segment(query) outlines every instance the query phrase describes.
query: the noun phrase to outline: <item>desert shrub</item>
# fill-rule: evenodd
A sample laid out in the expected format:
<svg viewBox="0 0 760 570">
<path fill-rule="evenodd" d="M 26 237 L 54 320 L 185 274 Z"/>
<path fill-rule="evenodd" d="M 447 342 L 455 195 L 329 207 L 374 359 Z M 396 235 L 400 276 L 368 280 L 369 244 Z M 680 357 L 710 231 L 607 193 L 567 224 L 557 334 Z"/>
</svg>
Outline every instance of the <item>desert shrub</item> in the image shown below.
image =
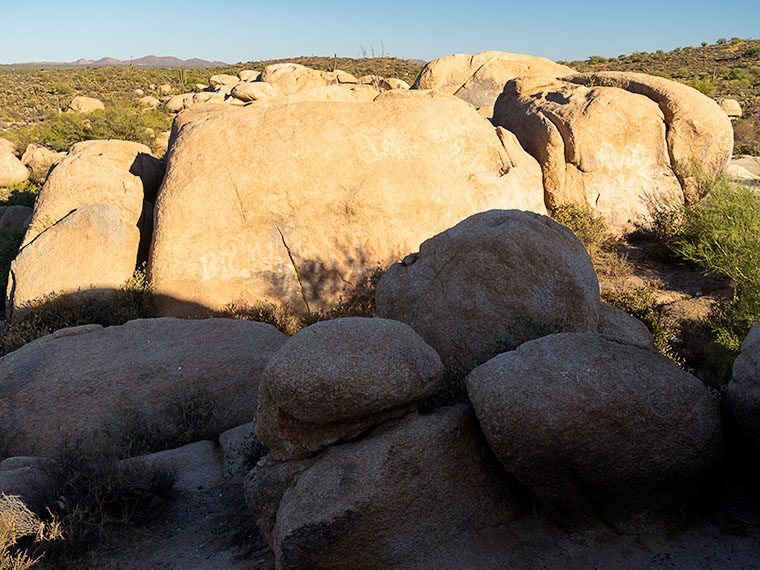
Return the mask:
<svg viewBox="0 0 760 570">
<path fill-rule="evenodd" d="M 62 567 L 73 567 L 73 561 L 81 559 L 87 552 L 97 547 L 107 536 L 108 531 L 113 528 L 140 524 L 153 520 L 156 511 L 171 498 L 171 492 L 176 480 L 176 473 L 171 469 L 161 466 L 151 465 L 138 461 L 121 462 L 116 449 L 88 446 L 80 442 L 64 444 L 54 458 L 55 462 L 49 473 L 55 483 L 51 492 L 49 506 L 50 511 L 60 522 L 64 539 L 61 544 L 52 544 L 45 554 Z"/>
<path fill-rule="evenodd" d="M 253 435 L 244 442 L 244 446 L 242 450 L 243 463 L 243 467 L 246 472 L 248 472 L 255 467 L 259 460 L 269 453 L 269 448 L 254 435 Z"/>
<path fill-rule="evenodd" d="M 609 304 L 618 308 L 643 322 L 647 327 L 653 336 L 655 348 L 683 368 L 685 367 L 685 360 L 679 352 L 676 342 L 677 337 L 676 333 L 677 329 L 676 323 L 669 317 L 664 305 L 656 300 L 655 287 L 651 282 L 641 286 L 621 291 L 608 291 L 602 294 L 602 299 Z"/>
<path fill-rule="evenodd" d="M 43 143 L 58 151 L 68 150 L 75 143 L 88 140 L 115 139 L 137 142 L 151 146 L 152 140 L 149 129 L 155 133 L 168 130 L 171 125 L 171 119 L 161 110 L 144 110 L 133 104 L 126 102 L 108 105 L 105 110 L 100 110 L 87 113 L 50 113 L 43 122 L 22 127 L 6 135 L 21 148 L 25 148 L 30 142 Z"/>
<path fill-rule="evenodd" d="M 735 286 L 733 298 L 718 304 L 711 315 L 709 322 L 717 342 L 728 350 L 737 352 L 750 327 L 760 320 L 760 199 L 749 189 L 741 184 L 722 179 L 714 185 L 709 196 L 696 205 L 685 208 L 683 222 L 680 233 L 670 246 L 676 253 L 686 259 L 696 262 L 705 272 L 721 274 L 730 279 Z"/>
<path fill-rule="evenodd" d="M 303 327 L 302 322 L 302 318 L 287 304 L 280 304 L 267 301 L 260 301 L 252 305 L 232 303 L 227 304 L 217 316 L 225 318 L 232 318 L 266 323 L 273 326 L 290 337 Z"/>
<path fill-rule="evenodd" d="M 716 86 L 714 81 L 709 77 L 704 78 L 696 79 L 689 83 L 690 86 L 699 91 L 705 95 L 711 97 L 715 94 L 716 90 Z"/>
<path fill-rule="evenodd" d="M 8 206 L 19 205 L 33 207 L 40 189 L 40 184 L 28 180 L 24 182 L 15 184 L 0 189 L 0 206 Z"/>
<path fill-rule="evenodd" d="M 83 294 L 53 295 L 33 301 L 30 305 L 30 312 L 25 318 L 14 324 L 6 325 L 0 334 L 0 355 L 7 354 L 36 339 L 60 329 L 87 324 L 99 324 L 103 326 L 121 325 L 131 320 L 149 317 L 153 311 L 153 297 L 152 288 L 147 280 L 144 268 L 135 272 L 134 276 L 119 289 L 107 292 L 95 292 Z"/>
<path fill-rule="evenodd" d="M 175 397 L 163 405 L 151 415 L 162 417 L 162 425 L 158 426 L 150 417 L 141 410 L 136 409 L 122 410 L 106 429 L 110 438 L 114 443 L 113 447 L 118 450 L 121 458 L 134 457 L 168 449 L 174 449 L 195 442 L 205 440 L 214 440 L 222 430 L 221 425 L 221 411 L 217 409 L 215 401 L 206 394 L 198 391 L 187 393 L 177 393 Z"/>
<path fill-rule="evenodd" d="M 35 513 L 30 510 L 18 496 L 9 496 L 2 493 L 0 497 L 0 570 L 27 570 L 38 563 L 42 556 L 31 557 L 29 551 L 22 546 L 26 542 L 33 542 L 32 547 L 37 546 L 41 543 L 58 539 L 62 536 L 60 523 L 53 516 L 49 522 L 43 522 Z"/>
<path fill-rule="evenodd" d="M 514 350 L 524 343 L 545 336 L 562 332 L 565 324 L 560 320 L 555 320 L 548 322 L 539 322 L 529 316 L 520 315 L 509 319 L 505 332 L 494 335 L 494 341 L 484 350 L 480 353 L 475 355 L 459 355 L 452 357 L 446 365 L 442 384 L 438 391 L 428 399 L 423 408 L 427 410 L 469 401 L 464 380 L 473 369 L 500 354 Z"/>
</svg>

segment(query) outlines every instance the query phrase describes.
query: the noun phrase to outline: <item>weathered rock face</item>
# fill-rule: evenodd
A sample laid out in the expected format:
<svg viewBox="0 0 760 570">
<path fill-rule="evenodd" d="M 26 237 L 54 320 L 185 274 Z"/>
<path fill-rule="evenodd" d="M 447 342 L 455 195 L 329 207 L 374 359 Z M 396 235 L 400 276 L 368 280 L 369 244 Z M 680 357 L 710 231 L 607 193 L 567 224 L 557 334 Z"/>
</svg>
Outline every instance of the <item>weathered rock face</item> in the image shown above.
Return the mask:
<svg viewBox="0 0 760 570">
<path fill-rule="evenodd" d="M 421 244 L 419 252 L 390 267 L 379 281 L 376 292 L 377 314 L 382 317 L 406 322 L 439 353 L 445 363 L 452 357 L 471 357 L 492 350 L 497 341 L 518 342 L 510 328 L 516 320 L 528 318 L 541 325 L 561 320 L 565 331 L 597 331 L 600 307 L 598 282 L 591 261 L 582 245 L 569 229 L 544 216 L 515 210 L 494 210 L 475 215 Z"/>
<path fill-rule="evenodd" d="M 245 82 L 253 82 L 258 81 L 261 73 L 260 71 L 252 70 L 241 70 L 238 74 L 239 80 Z"/>
<path fill-rule="evenodd" d="M 158 93 L 162 95 L 167 95 L 171 93 L 173 89 L 171 85 L 169 84 L 162 84 L 157 87 Z"/>
<path fill-rule="evenodd" d="M 6 313 L 9 320 L 16 321 L 28 314 L 30 301 L 54 293 L 66 294 L 84 291 L 105 291 L 119 289 L 135 272 L 140 233 L 136 225 L 125 222 L 120 216 L 118 208 L 113 203 L 95 203 L 82 206 L 60 220 L 22 248 L 11 265 L 8 283 Z"/>
<path fill-rule="evenodd" d="M 162 171 L 160 162 L 152 156 L 149 147 L 138 143 L 114 140 L 77 142 L 59 163 L 43 186 L 36 201 L 33 220 L 23 245 L 28 244 L 71 212 L 86 204 L 101 203 L 111 203 L 116 206 L 123 221 L 136 226 L 142 212 L 144 200 L 152 201 L 161 181 Z"/>
<path fill-rule="evenodd" d="M 57 152 L 44 146 L 34 143 L 30 143 L 27 147 L 21 159 L 21 161 L 26 167 L 30 169 L 33 177 L 38 180 L 44 180 L 48 173 L 51 167 L 59 162 L 66 156 L 66 152 Z"/>
<path fill-rule="evenodd" d="M 4 154 L 9 153 L 15 155 L 17 152 L 16 144 L 13 142 L 5 138 L 0 138 L 0 154 Z"/>
<path fill-rule="evenodd" d="M 69 105 L 68 111 L 72 112 L 87 113 L 98 110 L 102 110 L 106 108 L 103 102 L 95 98 L 83 96 L 75 96 L 72 100 Z"/>
<path fill-rule="evenodd" d="M 408 83 L 400 79 L 394 78 L 384 78 L 380 83 L 380 87 L 385 90 L 402 89 L 411 89 Z"/>
<path fill-rule="evenodd" d="M 271 356 L 287 338 L 269 324 L 223 319 L 188 321 L 173 319 L 145 319 L 103 329 L 94 326 L 62 330 L 28 344 L 0 360 L 0 425 L 4 442 L 12 454 L 44 455 L 53 453 L 64 438 L 96 438 L 109 423 L 124 421 L 124 413 L 131 410 L 143 413 L 150 424 L 164 429 L 171 420 L 164 412 L 165 407 L 199 395 L 215 402 L 219 431 L 238 425 L 253 417 L 256 407 L 259 377 Z"/>
<path fill-rule="evenodd" d="M 362 440 L 330 448 L 312 464 L 301 462 L 257 466 L 249 475 L 246 484 L 246 496 L 264 534 L 268 536 L 275 554 L 277 568 L 300 569 L 375 569 L 381 559 L 383 568 L 401 568 L 422 545 L 431 546 L 442 544 L 453 537 L 474 534 L 485 527 L 509 523 L 524 512 L 513 486 L 486 450 L 469 406 L 461 405 L 426 415 L 413 414 L 394 424 L 384 426 Z"/>
<path fill-rule="evenodd" d="M 586 205 L 601 213 L 609 224 L 615 228 L 627 230 L 650 211 L 652 203 L 662 200 L 684 202 L 681 187 L 671 167 L 664 116 L 657 104 L 646 96 L 607 87 L 589 87 L 561 80 L 538 77 L 527 77 L 508 82 L 494 108 L 494 123 L 513 131 L 525 149 L 541 163 L 547 206 L 553 207 L 568 202 Z"/>
<path fill-rule="evenodd" d="M 137 143 L 110 140 L 76 143 L 51 173 L 37 198 L 31 224 L 25 235 L 20 252 L 12 265 L 8 291 L 8 316 L 14 320 L 22 316 L 24 306 L 37 297 L 53 293 L 67 293 L 92 289 L 111 289 L 120 287 L 133 273 L 138 261 L 141 221 L 145 201 L 153 199 L 161 177 L 160 162 L 150 155 L 150 148 Z"/>
<path fill-rule="evenodd" d="M 740 105 L 738 101 L 735 99 L 728 98 L 730 99 L 722 99 L 719 104 L 720 106 L 728 116 L 733 118 L 735 117 L 737 118 L 742 116 L 742 110 Z"/>
<path fill-rule="evenodd" d="M 0 187 L 4 187 L 23 182 L 29 178 L 30 172 L 16 156 L 9 151 L 0 150 Z"/>
<path fill-rule="evenodd" d="M 274 98 L 280 95 L 281 91 L 277 85 L 263 82 L 251 82 L 249 83 L 240 83 L 233 88 L 231 92 L 231 96 L 244 102 L 260 100 L 266 100 Z"/>
<path fill-rule="evenodd" d="M 502 354 L 473 370 L 466 380 L 468 393 L 488 443 L 507 471 L 529 488 L 560 523 L 573 528 L 601 520 L 623 531 L 637 531 L 664 511 L 680 507 L 681 501 L 697 489 L 720 459 L 722 443 L 719 409 L 701 382 L 655 351 L 614 343 L 594 333 L 553 335 L 523 344 L 515 351 Z"/>
<path fill-rule="evenodd" d="M 595 85 L 620 88 L 630 92 L 648 97 L 661 107 L 667 127 L 667 147 L 673 169 L 682 185 L 685 197 L 691 203 L 703 197 L 699 177 L 714 177 L 720 174 L 729 162 L 733 149 L 733 130 L 730 120 L 715 101 L 689 86 L 662 78 L 639 73 L 619 72 L 598 72 L 570 76 L 568 80 L 581 85 L 591 82 Z"/>
<path fill-rule="evenodd" d="M 644 323 L 621 310 L 602 301 L 600 304 L 600 315 L 598 333 L 611 340 L 644 348 L 654 348 L 654 340 L 651 333 Z"/>
<path fill-rule="evenodd" d="M 210 77 L 209 82 L 212 87 L 217 88 L 224 86 L 231 88 L 238 84 L 242 80 L 238 77 L 227 74 L 218 74 Z"/>
<path fill-rule="evenodd" d="M 745 436 L 760 450 L 760 325 L 755 325 L 750 331 L 742 345 L 740 354 L 734 363 L 732 379 L 728 386 L 728 401 L 732 416 Z"/>
<path fill-rule="evenodd" d="M 291 63 L 281 63 L 267 66 L 261 73 L 260 80 L 267 83 L 277 85 L 283 94 L 288 94 L 307 89 L 330 85 L 335 79 L 335 75 L 328 72 L 312 69 L 299 64 Z"/>
<path fill-rule="evenodd" d="M 418 405 L 438 389 L 443 373 L 443 366 L 437 354 L 408 326 L 400 322 L 381 319 L 357 318 L 342 318 L 314 324 L 298 332 L 274 356 L 267 367 L 260 388 L 259 406 L 256 415 L 256 434 L 269 447 L 271 459 L 281 460 L 305 457 L 340 440 L 351 439 L 390 418 L 399 417 L 416 409 Z"/>
<path fill-rule="evenodd" d="M 453 94 L 472 104 L 477 108 L 491 108 L 502 91 L 506 82 L 516 77 L 535 75 L 550 77 L 559 77 L 574 73 L 573 69 L 544 58 L 496 51 L 487 51 L 471 56 L 463 54 L 457 54 L 437 59 L 427 63 L 413 85 L 414 89 L 431 89 Z"/>
<path fill-rule="evenodd" d="M 166 103 L 166 107 L 167 111 L 172 112 L 179 112 L 188 107 L 192 105 L 192 100 L 195 93 L 186 93 L 172 96 Z"/>
<path fill-rule="evenodd" d="M 188 109 L 175 120 L 166 178 L 157 201 L 149 272 L 158 296 L 158 308 L 163 315 L 186 316 L 201 307 L 219 308 L 230 302 L 287 301 L 297 310 L 322 309 L 335 302 L 346 283 L 357 281 L 366 268 L 389 263 L 416 249 L 420 242 L 474 213 L 493 208 L 517 208 L 545 211 L 537 164 L 509 136 L 500 139 L 491 124 L 468 105 L 451 96 L 430 93 L 365 103 L 311 102 L 237 107 L 220 106 Z M 214 208 L 208 208 L 208 188 L 214 188 Z M 413 93 L 399 90 L 387 93 Z"/>
</svg>

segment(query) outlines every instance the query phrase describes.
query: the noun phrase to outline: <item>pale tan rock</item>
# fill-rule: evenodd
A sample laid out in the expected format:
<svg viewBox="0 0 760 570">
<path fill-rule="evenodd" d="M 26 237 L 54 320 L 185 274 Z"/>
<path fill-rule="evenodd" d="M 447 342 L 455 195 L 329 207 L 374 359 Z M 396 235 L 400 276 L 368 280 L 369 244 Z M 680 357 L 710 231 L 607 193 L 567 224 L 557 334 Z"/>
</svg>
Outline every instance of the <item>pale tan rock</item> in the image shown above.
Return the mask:
<svg viewBox="0 0 760 570">
<path fill-rule="evenodd" d="M 183 93 L 185 94 L 176 95 L 170 98 L 166 103 L 166 107 L 167 111 L 172 112 L 179 112 L 191 105 L 195 93 Z"/>
<path fill-rule="evenodd" d="M 624 532 L 636 532 L 662 521 L 663 512 L 673 516 L 693 492 L 699 493 L 722 456 L 722 437 L 719 407 L 700 380 L 679 369 L 672 361 L 655 351 L 612 342 L 594 333 L 555 334 L 523 344 L 517 350 L 500 355 L 475 369 L 466 379 L 467 391 L 489 445 L 504 467 L 536 495 L 546 511 L 565 527 L 576 528 L 604 522 Z"/>
<path fill-rule="evenodd" d="M 93 290 L 111 290 L 119 288 L 131 277 L 135 270 L 140 239 L 140 233 L 136 225 L 127 223 L 121 219 L 118 207 L 112 203 L 97 203 L 83 205 L 55 223 L 22 248 L 11 265 L 8 287 L 7 314 L 9 319 L 16 321 L 26 315 L 30 301 L 55 293 L 65 294 Z"/>
<path fill-rule="evenodd" d="M 751 173 L 756 176 L 760 176 L 760 157 L 748 156 L 741 156 L 741 157 L 732 159 L 729 164 L 740 166 L 747 170 Z"/>
<path fill-rule="evenodd" d="M 258 81 L 261 74 L 261 72 L 256 70 L 241 70 L 238 74 L 239 80 L 243 82 L 253 82 Z"/>
<path fill-rule="evenodd" d="M 752 182 L 760 181 L 760 177 L 754 174 L 741 165 L 735 163 L 731 163 L 726 168 L 723 174 L 737 181 Z"/>
<path fill-rule="evenodd" d="M 357 84 L 359 83 L 358 79 L 354 76 L 342 70 L 336 70 L 334 73 L 335 78 L 334 81 L 339 84 Z"/>
<path fill-rule="evenodd" d="M 26 221 L 34 211 L 30 207 L 19 205 L 14 206 L 10 206 L 5 209 L 0 217 L 0 229 L 13 230 L 17 230 L 26 229 Z"/>
<path fill-rule="evenodd" d="M 160 162 L 152 156 L 149 147 L 138 143 L 114 140 L 88 141 L 75 144 L 52 172 L 38 195 L 31 227 L 25 237 L 22 247 L 30 243 L 41 233 L 51 227 L 70 213 L 84 205 L 94 203 L 112 203 L 116 206 L 123 221 L 136 227 L 142 212 L 144 200 L 153 201 L 162 175 Z"/>
<path fill-rule="evenodd" d="M 105 109 L 105 106 L 103 102 L 95 98 L 83 96 L 75 96 L 69 105 L 68 110 L 72 112 L 87 113 Z"/>
<path fill-rule="evenodd" d="M 207 103 L 221 103 L 225 101 L 225 95 L 221 93 L 213 92 L 202 92 L 193 94 L 192 98 L 185 101 L 185 106 L 188 107 L 192 105 Z"/>
<path fill-rule="evenodd" d="M 290 302 L 296 310 L 325 308 L 336 302 L 347 282 L 356 282 L 367 268 L 390 263 L 418 248 L 420 242 L 476 212 L 494 208 L 521 208 L 545 212 L 538 166 L 523 168 L 522 164 L 536 164 L 522 151 L 507 150 L 491 124 L 469 106 L 453 96 L 423 94 L 367 103 L 310 102 L 276 105 L 220 106 L 188 109 L 175 119 L 166 178 L 156 205 L 156 222 L 149 271 L 157 292 L 159 310 L 165 315 L 188 315 L 201 307 L 218 308 L 235 301 L 253 303 L 265 299 Z M 214 208 L 208 208 L 208 188 L 214 188 Z"/>
<path fill-rule="evenodd" d="M 576 75 L 566 78 L 578 84 L 592 82 L 596 85 L 616 87 L 651 98 L 662 110 L 667 128 L 667 144 L 672 166 L 681 183 L 687 201 L 692 203 L 703 197 L 704 190 L 699 179 L 705 177 L 715 177 L 722 172 L 730 160 L 733 149 L 733 130 L 730 120 L 715 101 L 689 86 L 659 77 L 639 73 L 619 72 L 597 72 Z"/>
<path fill-rule="evenodd" d="M 311 465 L 295 462 L 256 467 L 246 481 L 246 495 L 264 535 L 268 537 L 275 556 L 276 567 L 296 569 L 373 570 L 379 568 L 405 568 L 423 544 L 439 550 L 454 538 L 472 537 L 490 527 L 507 524 L 524 514 L 525 508 L 515 485 L 501 470 L 487 451 L 470 406 L 461 405 L 422 415 L 413 414 L 376 430 L 363 439 L 330 448 Z"/>
<path fill-rule="evenodd" d="M 44 180 L 52 166 L 58 163 L 66 156 L 66 152 L 57 152 L 44 146 L 30 142 L 21 158 L 22 163 L 31 170 L 32 177 L 37 180 Z"/>
<path fill-rule="evenodd" d="M 100 442 L 99 438 L 123 427 L 132 413 L 137 412 L 156 430 L 166 430 L 176 421 L 167 410 L 176 405 L 187 405 L 201 398 L 215 403 L 211 425 L 221 432 L 251 419 L 255 413 L 260 375 L 270 357 L 287 338 L 270 325 L 243 320 L 211 319 L 188 321 L 176 319 L 140 319 L 123 325 L 65 335 L 43 337 L 5 356 L 0 362 L 0 386 L 4 394 L 0 404 L 0 420 L 6 444 L 12 454 L 43 455 L 53 453 L 64 439 Z"/>
<path fill-rule="evenodd" d="M 492 107 L 507 81 L 518 77 L 536 75 L 551 77 L 560 77 L 575 72 L 571 68 L 553 62 L 545 58 L 495 51 L 487 51 L 471 56 L 463 54 L 456 54 L 431 61 L 423 68 L 414 84 L 413 89 L 433 89 L 455 95 L 477 107 Z"/>
<path fill-rule="evenodd" d="M 408 83 L 400 79 L 394 78 L 383 78 L 379 84 L 380 88 L 384 90 L 403 89 L 411 89 Z"/>
<path fill-rule="evenodd" d="M 138 102 L 141 106 L 148 108 L 157 108 L 160 104 L 160 100 L 153 96 L 145 96 L 140 98 Z"/>
<path fill-rule="evenodd" d="M 256 434 L 270 449 L 270 458 L 277 460 L 299 459 L 310 455 L 339 441 L 351 439 L 390 418 L 403 416 L 413 410 L 438 389 L 443 375 L 443 366 L 437 354 L 406 324 L 392 320 L 363 318 L 341 318 L 314 324 L 296 333 L 271 359 L 262 377 L 256 420 Z"/>
<path fill-rule="evenodd" d="M 448 363 L 454 357 L 465 363 L 470 359 L 493 351 L 498 346 L 518 344 L 521 339 L 520 320 L 529 319 L 537 325 L 547 325 L 560 320 L 564 331 L 597 331 L 600 308 L 598 281 L 592 264 L 583 246 L 570 230 L 545 216 L 514 210 L 494 210 L 474 215 L 421 244 L 419 252 L 390 267 L 378 282 L 376 293 L 377 314 L 383 318 L 399 320 L 408 324 Z"/>
<path fill-rule="evenodd" d="M 610 87 L 589 87 L 579 84 L 533 76 L 510 81 L 496 102 L 493 118 L 494 124 L 503 126 L 516 134 L 522 145 L 541 164 L 547 206 L 554 207 L 570 201 L 589 207 L 600 213 L 611 227 L 618 231 L 628 231 L 645 218 L 655 204 L 664 201 L 684 202 L 680 182 L 672 171 L 666 137 L 666 126 L 663 114 L 657 104 L 645 96 Z"/>
<path fill-rule="evenodd" d="M 157 87 L 157 90 L 160 95 L 167 95 L 171 93 L 173 89 L 171 85 L 169 84 L 162 84 Z"/>
<path fill-rule="evenodd" d="M 143 466 L 151 468 L 161 468 L 174 471 L 177 475 L 173 489 L 181 492 L 190 493 L 211 489 L 220 485 L 224 482 L 222 461 L 219 448 L 212 441 L 199 441 L 174 449 L 156 452 L 148 455 L 135 457 L 123 460 L 121 464 L 127 467 L 138 466 Z"/>
<path fill-rule="evenodd" d="M 17 152 L 17 148 L 15 143 L 5 138 L 0 138 L 0 155 L 8 153 L 15 155 Z"/>
<path fill-rule="evenodd" d="M 232 87 L 228 85 L 220 85 L 214 89 L 215 94 L 220 94 L 224 96 L 230 95 L 233 87 Z"/>
<path fill-rule="evenodd" d="M 158 152 L 158 156 L 164 155 L 168 150 L 169 141 L 170 137 L 170 131 L 166 131 L 158 134 L 153 142 L 154 149 Z"/>
<path fill-rule="evenodd" d="M 281 95 L 281 91 L 277 85 L 263 82 L 247 82 L 236 85 L 231 92 L 232 97 L 241 101 L 245 102 L 261 100 L 269 100 L 277 97 Z"/>
<path fill-rule="evenodd" d="M 719 103 L 720 107 L 725 111 L 728 116 L 733 118 L 737 118 L 742 116 L 742 111 L 741 107 L 739 103 L 736 99 L 728 98 L 726 99 L 722 99 Z"/>
<path fill-rule="evenodd" d="M 143 89 L 137 88 L 139 89 L 135 89 L 133 93 L 137 96 L 139 97 L 143 97 L 145 94 Z"/>
<path fill-rule="evenodd" d="M 383 77 L 375 74 L 369 74 L 358 78 L 358 83 L 363 84 L 372 85 L 380 89 L 381 82 L 385 79 Z"/>
<path fill-rule="evenodd" d="M 728 404 L 732 416 L 739 427 L 743 437 L 749 440 L 755 447 L 760 457 L 760 326 L 756 324 L 750 331 L 742 344 L 740 354 L 734 362 L 732 379 L 728 385 Z"/>
<path fill-rule="evenodd" d="M 4 187 L 21 183 L 29 179 L 30 172 L 16 156 L 10 152 L 0 151 L 0 187 Z"/>
<path fill-rule="evenodd" d="M 299 64 L 289 63 L 268 65 L 261 73 L 260 80 L 264 82 L 277 85 L 284 94 L 289 94 L 306 89 L 330 85 L 336 77 L 331 73 L 312 69 Z"/>
<path fill-rule="evenodd" d="M 209 79 L 209 83 L 212 87 L 217 88 L 224 86 L 231 88 L 238 84 L 241 80 L 239 77 L 227 74 L 218 74 L 210 77 Z"/>
<path fill-rule="evenodd" d="M 352 88 L 357 86 L 331 85 L 301 90 L 281 98 L 276 102 L 281 103 L 295 103 L 308 101 L 313 102 L 354 102 L 361 98 L 366 100 L 362 95 L 366 92 L 356 90 Z"/>
<path fill-rule="evenodd" d="M 196 90 L 199 91 L 204 91 L 209 89 L 209 86 L 200 83 L 196 83 L 195 86 Z"/>
</svg>

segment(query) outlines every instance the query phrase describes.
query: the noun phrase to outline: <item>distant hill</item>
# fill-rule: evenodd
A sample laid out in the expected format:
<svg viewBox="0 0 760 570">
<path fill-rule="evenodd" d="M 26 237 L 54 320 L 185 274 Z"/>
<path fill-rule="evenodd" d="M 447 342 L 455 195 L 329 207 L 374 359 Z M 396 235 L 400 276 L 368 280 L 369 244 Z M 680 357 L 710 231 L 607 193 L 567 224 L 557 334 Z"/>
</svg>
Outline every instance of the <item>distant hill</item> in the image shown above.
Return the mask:
<svg viewBox="0 0 760 570">
<path fill-rule="evenodd" d="M 12 64 L 13 66 L 24 67 L 85 67 L 108 66 L 126 66 L 133 65 L 136 67 L 151 67 L 162 68 L 185 67 L 200 68 L 209 67 L 222 67 L 229 64 L 219 61 L 208 61 L 203 59 L 195 58 L 184 60 L 170 56 L 164 56 L 160 57 L 153 55 L 130 60 L 119 60 L 114 58 L 106 57 L 97 60 L 93 60 L 81 58 L 73 62 L 38 62 L 16 63 Z"/>
</svg>

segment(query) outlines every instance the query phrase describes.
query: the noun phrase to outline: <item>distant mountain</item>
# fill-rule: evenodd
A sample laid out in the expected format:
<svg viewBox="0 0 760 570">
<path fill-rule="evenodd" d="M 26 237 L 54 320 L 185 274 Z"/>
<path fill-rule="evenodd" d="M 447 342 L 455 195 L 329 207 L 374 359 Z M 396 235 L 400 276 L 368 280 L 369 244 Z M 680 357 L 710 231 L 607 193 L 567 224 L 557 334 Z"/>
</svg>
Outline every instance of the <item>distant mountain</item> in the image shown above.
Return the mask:
<svg viewBox="0 0 760 570">
<path fill-rule="evenodd" d="M 166 56 L 160 57 L 151 55 L 131 60 L 119 60 L 114 58 L 106 57 L 97 60 L 93 60 L 81 58 L 73 62 L 38 62 L 20 63 L 12 64 L 20 66 L 59 67 L 100 66 L 128 66 L 131 64 L 137 67 L 194 67 L 198 68 L 205 67 L 218 67 L 227 66 L 227 63 L 219 61 L 209 61 L 197 58 L 185 60 L 170 56 Z"/>
</svg>

